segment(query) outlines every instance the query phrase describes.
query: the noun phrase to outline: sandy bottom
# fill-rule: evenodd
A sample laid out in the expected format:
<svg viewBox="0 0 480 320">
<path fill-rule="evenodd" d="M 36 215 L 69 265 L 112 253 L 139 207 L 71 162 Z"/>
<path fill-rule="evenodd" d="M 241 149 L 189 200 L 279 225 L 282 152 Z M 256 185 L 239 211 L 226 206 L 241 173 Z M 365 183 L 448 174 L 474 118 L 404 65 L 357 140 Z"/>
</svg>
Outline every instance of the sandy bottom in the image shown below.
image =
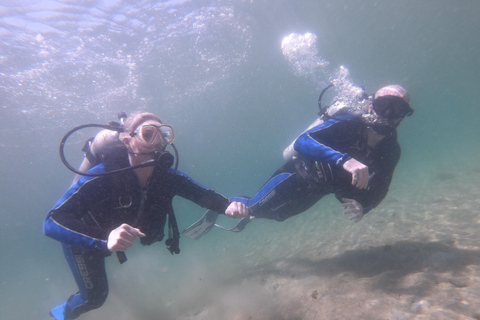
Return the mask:
<svg viewBox="0 0 480 320">
<path fill-rule="evenodd" d="M 80 319 L 131 319 L 148 320 L 152 319 L 203 320 L 219 319 L 240 320 L 283 319 L 295 320 L 340 319 L 480 319 L 480 167 L 474 167 L 457 174 L 431 172 L 417 178 L 415 184 L 400 181 L 393 185 L 387 198 L 381 205 L 356 225 L 341 214 L 341 208 L 334 198 L 324 199 L 310 211 L 281 223 L 259 220 L 253 222 L 240 234 L 232 234 L 216 229 L 198 241 L 182 239 L 182 255 L 171 257 L 163 247 L 135 251 L 128 262 L 120 268 L 113 258 L 108 265 L 111 287 L 109 299 L 103 307 L 84 315 Z M 72 289 L 63 289 L 63 296 Z"/>
</svg>

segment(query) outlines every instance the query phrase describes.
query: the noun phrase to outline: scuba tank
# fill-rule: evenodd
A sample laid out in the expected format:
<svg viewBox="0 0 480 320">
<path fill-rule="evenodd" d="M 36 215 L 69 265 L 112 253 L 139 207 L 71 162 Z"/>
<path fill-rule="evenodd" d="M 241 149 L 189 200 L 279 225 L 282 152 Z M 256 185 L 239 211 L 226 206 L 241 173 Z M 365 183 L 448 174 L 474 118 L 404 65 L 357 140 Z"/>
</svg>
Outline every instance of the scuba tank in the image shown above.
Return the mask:
<svg viewBox="0 0 480 320">
<path fill-rule="evenodd" d="M 103 162 L 107 162 L 105 167 L 109 167 L 107 163 L 115 160 L 120 166 L 124 167 L 128 166 L 128 158 L 125 147 L 120 140 L 118 131 L 107 129 L 103 129 L 93 138 L 86 141 L 82 150 L 85 156 L 78 170 L 82 172 L 86 172 L 95 166 Z M 81 176 L 78 172 L 73 181 L 74 184 Z"/>
<path fill-rule="evenodd" d="M 335 110 L 330 111 L 331 107 L 321 107 L 321 100 L 324 94 L 327 90 L 333 86 L 333 84 L 331 84 L 322 90 L 319 96 L 318 103 L 319 109 L 318 118 L 306 129 L 302 133 L 302 134 L 310 129 L 323 123 L 324 122 L 323 117 L 326 114 L 332 115 L 340 109 L 335 107 Z M 288 147 L 284 149 L 283 153 L 283 157 L 286 162 L 290 161 L 298 157 L 298 153 L 295 151 L 294 146 L 296 138 Z"/>
<path fill-rule="evenodd" d="M 316 126 L 320 125 L 330 118 L 334 118 L 335 114 L 346 107 L 351 109 L 351 106 L 344 102 L 340 101 L 336 101 L 330 106 L 322 107 L 321 101 L 323 96 L 326 91 L 335 85 L 331 84 L 323 89 L 319 95 L 318 104 L 319 109 L 318 118 L 306 129 L 302 133 L 302 134 Z M 290 161 L 298 157 L 298 153 L 294 150 L 294 145 L 297 139 L 295 139 L 288 147 L 284 149 L 283 153 L 283 157 L 286 162 Z M 372 98 L 365 93 L 365 88 L 361 87 L 362 91 L 361 97 L 357 98 L 360 100 L 366 101 Z"/>
</svg>

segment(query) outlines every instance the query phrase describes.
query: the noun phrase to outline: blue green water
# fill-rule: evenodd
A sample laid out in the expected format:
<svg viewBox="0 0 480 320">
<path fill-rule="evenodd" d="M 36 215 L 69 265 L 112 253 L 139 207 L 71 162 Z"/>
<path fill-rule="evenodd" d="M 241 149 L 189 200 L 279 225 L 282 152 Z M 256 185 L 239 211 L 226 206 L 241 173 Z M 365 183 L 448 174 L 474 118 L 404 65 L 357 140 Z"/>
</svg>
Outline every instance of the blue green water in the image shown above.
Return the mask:
<svg viewBox="0 0 480 320">
<path fill-rule="evenodd" d="M 58 145 L 63 134 L 76 125 L 114 120 L 118 112 L 144 110 L 155 113 L 175 128 L 175 143 L 180 153 L 180 170 L 226 196 L 252 195 L 282 163 L 282 150 L 316 118 L 318 93 L 343 67 L 349 70 L 348 80 L 372 93 L 384 84 L 399 83 L 409 91 L 415 114 L 404 121 L 398 131 L 403 154 L 387 199 L 358 225 L 346 220 L 337 201 L 327 197 L 309 211 L 283 223 L 256 221 L 240 234 L 229 234 L 216 229 L 199 241 L 181 238 L 182 255 L 172 257 L 161 243 L 147 249 L 137 245 L 129 251 L 129 262 L 120 267 L 114 258 L 108 263 L 111 291 L 107 305 L 81 319 L 356 319 L 354 312 L 363 319 L 410 319 L 423 316 L 429 319 L 479 318 L 480 284 L 479 232 L 480 132 L 480 4 L 477 0 L 301 1 L 36 1 L 2 1 L 0 8 L 0 166 L 1 242 L 0 319 L 48 319 L 47 312 L 76 290 L 58 243 L 41 235 L 43 217 L 69 185 L 74 175 L 59 162 Z M 308 33 L 317 37 L 306 54 L 290 61 L 282 49 L 282 41 L 291 34 L 302 38 Z M 204 210 L 179 199 L 174 202 L 181 230 L 194 222 Z M 81 161 L 81 137 L 68 149 L 73 164 Z M 372 298 L 387 293 L 387 305 Z M 350 297 L 346 282 L 357 298 Z"/>
</svg>

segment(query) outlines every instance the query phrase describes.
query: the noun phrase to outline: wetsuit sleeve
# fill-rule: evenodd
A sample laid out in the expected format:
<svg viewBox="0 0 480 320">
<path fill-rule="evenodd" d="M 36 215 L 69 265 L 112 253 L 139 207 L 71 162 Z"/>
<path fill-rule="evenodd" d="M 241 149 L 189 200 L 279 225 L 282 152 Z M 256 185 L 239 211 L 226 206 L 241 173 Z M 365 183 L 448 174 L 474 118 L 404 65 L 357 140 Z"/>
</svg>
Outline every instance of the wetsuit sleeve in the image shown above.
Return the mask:
<svg viewBox="0 0 480 320">
<path fill-rule="evenodd" d="M 373 156 L 374 160 L 372 167 L 374 171 L 369 183 L 368 189 L 364 190 L 360 190 L 350 185 L 340 191 L 335 193 L 336 197 L 340 202 L 344 198 L 352 198 L 362 204 L 365 214 L 377 207 L 387 194 L 393 177 L 394 170 L 400 158 L 401 151 L 397 141 L 391 144 L 387 144 L 387 147 L 383 147 L 381 151 L 377 153 Z"/>
<path fill-rule="evenodd" d="M 339 150 L 335 144 L 342 136 L 352 130 L 349 127 L 350 121 L 341 121 L 334 119 L 330 119 L 325 122 L 303 133 L 296 141 L 293 148 L 302 156 L 310 160 L 319 161 L 332 165 L 343 165 L 343 163 L 350 159 L 349 155 L 345 152 Z"/>
<path fill-rule="evenodd" d="M 106 192 L 101 186 L 99 177 L 93 178 L 81 177 L 60 199 L 55 205 L 47 214 L 43 227 L 44 234 L 63 243 L 89 249 L 96 249 L 108 251 L 107 244 L 108 232 L 91 223 L 87 223 L 84 219 L 88 213 L 89 205 L 96 202 Z"/>
<path fill-rule="evenodd" d="M 220 214 L 224 214 L 230 202 L 226 197 L 214 191 L 203 186 L 195 181 L 185 174 L 177 170 L 174 174 L 172 170 L 174 178 L 173 190 L 175 194 L 191 201 L 204 208 L 212 210 Z"/>
</svg>

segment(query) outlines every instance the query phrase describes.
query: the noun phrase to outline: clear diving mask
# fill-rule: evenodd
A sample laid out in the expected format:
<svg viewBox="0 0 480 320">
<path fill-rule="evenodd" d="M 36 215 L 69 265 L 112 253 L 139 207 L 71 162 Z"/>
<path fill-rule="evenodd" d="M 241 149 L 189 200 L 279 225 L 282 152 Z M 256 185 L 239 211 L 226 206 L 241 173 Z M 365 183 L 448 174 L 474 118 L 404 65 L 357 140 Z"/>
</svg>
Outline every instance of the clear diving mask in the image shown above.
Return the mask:
<svg viewBox="0 0 480 320">
<path fill-rule="evenodd" d="M 159 133 L 163 140 L 168 144 L 172 144 L 174 140 L 174 132 L 172 127 L 168 125 L 162 124 L 160 125 L 148 124 L 142 126 L 131 133 L 130 132 L 130 136 L 134 137 L 135 136 L 144 143 L 152 145 L 156 138 Z"/>
</svg>

